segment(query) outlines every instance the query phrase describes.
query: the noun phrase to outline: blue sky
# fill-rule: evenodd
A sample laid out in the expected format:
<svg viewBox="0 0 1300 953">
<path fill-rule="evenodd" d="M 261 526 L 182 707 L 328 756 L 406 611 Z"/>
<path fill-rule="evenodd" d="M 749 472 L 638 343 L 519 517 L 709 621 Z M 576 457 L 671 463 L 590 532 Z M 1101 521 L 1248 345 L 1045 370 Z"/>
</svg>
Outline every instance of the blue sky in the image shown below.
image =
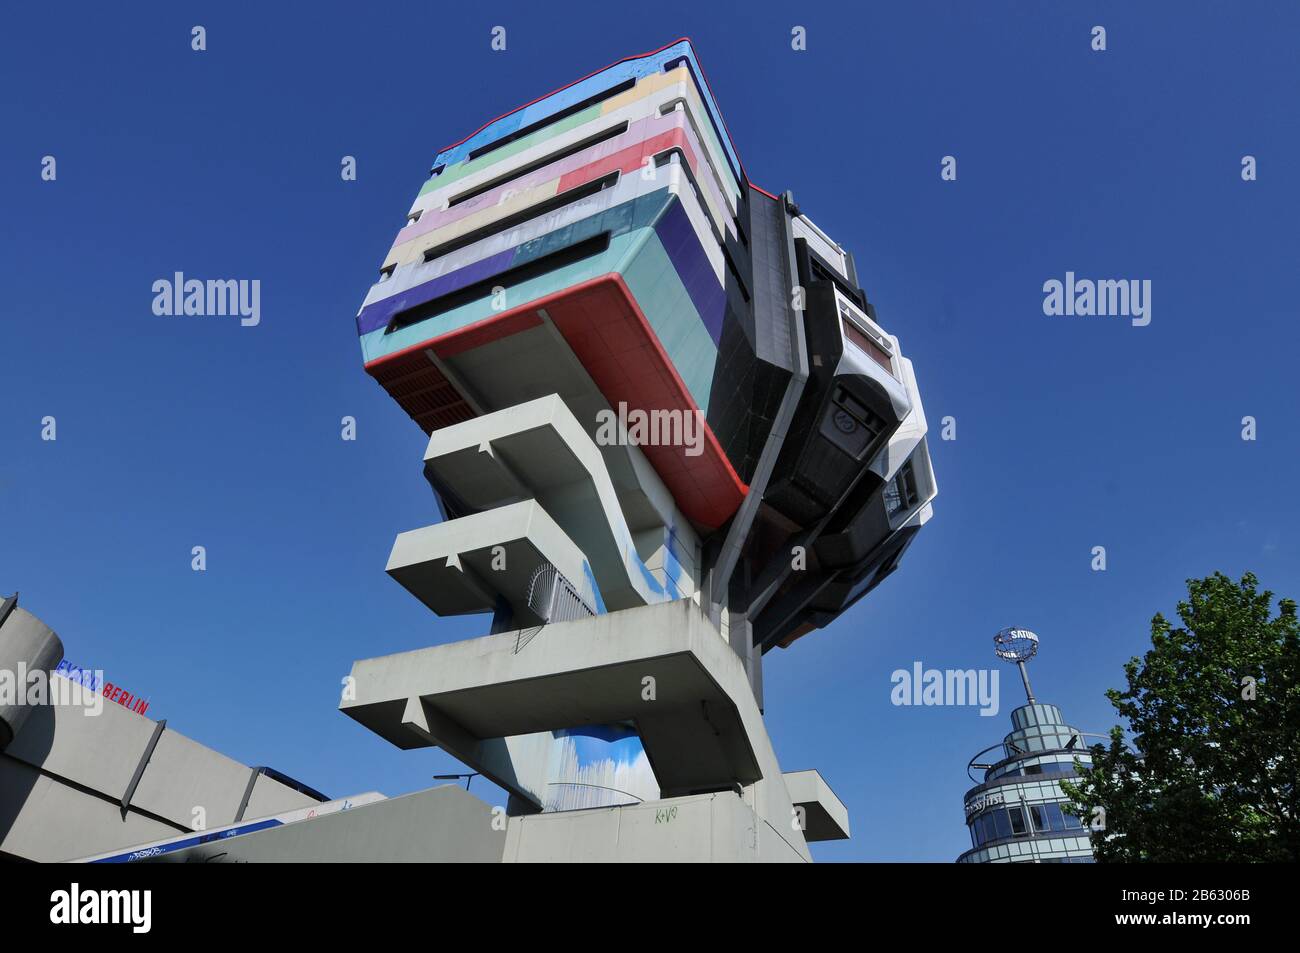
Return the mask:
<svg viewBox="0 0 1300 953">
<path fill-rule="evenodd" d="M 151 698 L 151 716 L 243 762 L 271 765 L 333 795 L 417 790 L 457 766 L 441 753 L 397 751 L 333 709 L 352 660 L 482 634 L 485 619 L 436 619 L 382 572 L 394 534 L 437 519 L 420 467 L 424 436 L 362 371 L 353 317 L 436 151 L 496 115 L 621 57 L 691 35 L 752 180 L 773 192 L 789 188 L 811 218 L 854 253 L 868 294 L 915 364 L 931 425 L 955 416 L 957 440 L 931 442 L 940 489 L 935 516 L 892 579 L 829 628 L 765 658 L 768 724 L 784 769 L 817 767 L 851 809 L 855 838 L 814 848 L 817 858 L 948 861 L 969 846 L 961 808 L 967 759 L 1004 735 L 1019 686 L 1004 667 L 1002 712 L 891 706 L 889 673 L 900 667 L 992 667 L 991 634 L 1009 623 L 1035 628 L 1044 644 L 1031 668 L 1037 693 L 1087 731 L 1114 723 L 1103 693 L 1147 642 L 1150 615 L 1173 609 L 1188 576 L 1253 569 L 1277 592 L 1300 596 L 1297 328 L 1300 174 L 1294 4 L 962 3 L 713 5 L 667 1 L 650 5 L 312 4 L 284 10 L 199 3 L 8 9 L 0 36 L 0 302 L 0 584 L 60 632 L 70 659 Z M 153 315 L 151 284 L 173 274 L 260 279 L 262 324 Z M 1042 284 L 1065 276 L 1150 279 L 1153 321 L 1044 316 Z M 339 440 L 341 416 L 357 417 L 358 441 Z M 207 27 L 208 51 L 190 51 L 192 25 Z M 942 156 L 957 157 L 958 181 L 940 181 Z M 208 571 L 190 571 L 192 546 L 207 547 Z M 507 52 L 489 49 L 492 26 L 507 27 Z M 792 26 L 807 27 L 808 51 L 790 50 Z M 358 181 L 340 180 L 342 156 L 357 157 Z M 1258 182 L 1240 179 L 1245 154 L 1258 157 Z M 1090 29 L 1106 26 L 1108 50 L 1092 52 Z M 40 180 L 42 156 L 56 156 L 57 181 Z M 1244 415 L 1258 418 L 1258 440 L 1240 439 Z M 1107 571 L 1091 571 L 1091 549 L 1106 546 Z M 44 416 L 57 418 L 57 441 L 40 440 Z"/>
</svg>

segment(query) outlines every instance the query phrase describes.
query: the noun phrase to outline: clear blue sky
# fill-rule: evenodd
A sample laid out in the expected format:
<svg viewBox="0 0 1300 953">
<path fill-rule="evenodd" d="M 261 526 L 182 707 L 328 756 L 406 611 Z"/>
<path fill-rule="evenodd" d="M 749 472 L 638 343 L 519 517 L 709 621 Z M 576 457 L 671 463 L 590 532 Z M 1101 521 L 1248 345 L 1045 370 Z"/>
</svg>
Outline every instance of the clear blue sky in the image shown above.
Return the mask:
<svg viewBox="0 0 1300 953">
<path fill-rule="evenodd" d="M 1172 610 L 1187 576 L 1254 569 L 1272 589 L 1300 597 L 1298 400 L 1300 144 L 1296 119 L 1300 9 L 1289 3 L 917 3 L 713 5 L 666 0 L 652 4 L 303 4 L 294 10 L 165 3 L 7 8 L 0 34 L 0 584 L 59 631 L 71 659 L 145 695 L 170 726 L 247 763 L 272 765 L 332 794 L 414 791 L 455 766 L 441 753 L 397 751 L 333 709 L 352 660 L 481 634 L 485 619 L 439 621 L 382 572 L 394 534 L 437 519 L 420 467 L 424 436 L 362 371 L 353 317 L 436 151 L 493 116 L 617 59 L 691 35 L 753 181 L 773 191 L 792 189 L 805 211 L 855 254 L 866 291 L 915 363 L 932 427 L 954 415 L 958 440 L 931 443 L 940 489 L 935 516 L 894 577 L 830 628 L 766 658 L 768 724 L 784 768 L 818 767 L 853 812 L 854 840 L 814 848 L 819 859 L 950 860 L 969 845 L 960 807 L 968 757 L 1002 736 L 1019 688 L 1005 669 L 1002 713 L 983 719 L 971 708 L 893 708 L 888 677 L 895 668 L 992 666 L 991 634 L 1008 623 L 1032 627 L 1044 637 L 1034 687 L 1085 730 L 1105 730 L 1114 720 L 1102 694 L 1146 643 L 1151 613 Z M 153 316 L 151 283 L 174 273 L 262 280 L 262 323 Z M 1065 275 L 1152 280 L 1152 323 L 1044 316 L 1042 283 Z M 1259 181 L 1241 181 L 1242 155 L 1258 156 Z M 359 440 L 339 440 L 341 416 L 358 418 Z M 358 181 L 340 181 L 341 156 L 357 156 Z M 190 51 L 192 25 L 207 27 L 208 52 Z M 808 28 L 808 52 L 790 51 L 793 25 Z M 491 52 L 489 30 L 507 27 L 508 52 Z M 940 181 L 942 156 L 958 158 L 958 181 Z M 207 547 L 208 571 L 190 571 L 192 546 Z M 1242 416 L 1258 418 L 1259 440 L 1240 440 Z M 1108 28 L 1106 53 L 1089 49 L 1094 24 Z M 41 442 L 40 420 L 57 417 L 58 441 Z M 40 181 L 42 156 L 57 157 L 57 181 Z M 1107 547 L 1107 572 L 1089 570 L 1095 545 Z"/>
</svg>

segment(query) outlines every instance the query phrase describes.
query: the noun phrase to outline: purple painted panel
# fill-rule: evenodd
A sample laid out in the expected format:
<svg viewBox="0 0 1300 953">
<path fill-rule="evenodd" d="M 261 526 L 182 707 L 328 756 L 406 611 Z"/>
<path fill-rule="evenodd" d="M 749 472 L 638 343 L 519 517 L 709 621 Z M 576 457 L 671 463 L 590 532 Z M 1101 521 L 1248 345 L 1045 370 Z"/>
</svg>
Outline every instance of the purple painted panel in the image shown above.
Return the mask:
<svg viewBox="0 0 1300 953">
<path fill-rule="evenodd" d="M 499 253 L 413 287 L 396 295 L 382 299 L 364 308 L 357 318 L 358 334 L 362 335 L 386 326 L 397 313 L 472 284 L 510 267 L 518 251 L 517 247 Z"/>
<path fill-rule="evenodd" d="M 675 198 L 656 224 L 656 233 L 715 344 L 719 344 L 726 306 L 726 296 L 706 255 L 699 243 L 699 238 L 679 200 Z"/>
</svg>

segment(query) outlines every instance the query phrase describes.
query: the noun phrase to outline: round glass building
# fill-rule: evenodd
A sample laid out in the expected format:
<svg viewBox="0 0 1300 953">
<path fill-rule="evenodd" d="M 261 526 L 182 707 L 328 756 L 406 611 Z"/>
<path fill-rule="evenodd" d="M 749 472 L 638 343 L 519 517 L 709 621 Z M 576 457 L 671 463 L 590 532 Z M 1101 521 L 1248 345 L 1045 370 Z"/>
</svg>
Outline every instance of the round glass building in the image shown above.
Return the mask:
<svg viewBox="0 0 1300 953">
<path fill-rule="evenodd" d="M 1013 729 L 1001 742 L 978 753 L 968 765 L 968 774 L 976 783 L 964 796 L 965 817 L 973 846 L 956 859 L 958 863 L 1038 862 L 1053 863 L 1090 863 L 1094 860 L 1085 823 L 1062 809 L 1069 802 L 1059 783 L 1075 776 L 1075 758 L 1086 766 L 1090 761 L 1082 732 L 1066 724 L 1058 707 L 1034 700 L 1024 663 L 1037 651 L 1037 637 L 1025 630 L 1007 629 L 995 636 L 1000 658 L 1019 664 L 1029 703 L 1011 711 Z M 1004 648 L 1012 639 L 1019 643 L 1015 649 Z"/>
</svg>

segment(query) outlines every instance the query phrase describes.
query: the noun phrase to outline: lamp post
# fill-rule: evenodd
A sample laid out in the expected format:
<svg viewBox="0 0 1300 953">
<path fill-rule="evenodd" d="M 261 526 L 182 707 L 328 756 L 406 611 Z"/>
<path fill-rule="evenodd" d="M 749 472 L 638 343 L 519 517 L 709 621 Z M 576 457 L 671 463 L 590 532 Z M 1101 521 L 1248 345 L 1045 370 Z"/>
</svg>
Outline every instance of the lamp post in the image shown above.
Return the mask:
<svg viewBox="0 0 1300 953">
<path fill-rule="evenodd" d="M 432 779 L 439 780 L 463 780 L 467 783 L 465 789 L 467 792 L 474 776 L 479 776 L 479 772 L 473 772 L 469 773 L 447 774 L 434 775 Z"/>
</svg>

